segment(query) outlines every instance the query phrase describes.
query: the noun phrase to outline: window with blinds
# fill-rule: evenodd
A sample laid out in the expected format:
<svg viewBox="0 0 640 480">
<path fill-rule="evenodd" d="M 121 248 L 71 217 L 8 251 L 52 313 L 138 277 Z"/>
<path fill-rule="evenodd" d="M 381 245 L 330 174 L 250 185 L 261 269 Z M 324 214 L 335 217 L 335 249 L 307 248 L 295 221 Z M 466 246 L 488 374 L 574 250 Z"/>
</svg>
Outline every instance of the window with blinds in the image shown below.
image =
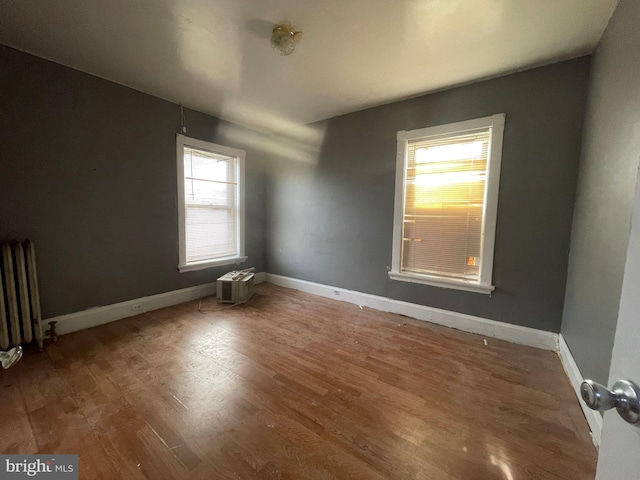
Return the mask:
<svg viewBox="0 0 640 480">
<path fill-rule="evenodd" d="M 239 261 L 243 255 L 243 217 L 242 186 L 244 152 L 219 145 L 188 138 L 180 135 L 178 139 L 179 195 L 180 203 L 180 271 L 189 270 Z"/>
<path fill-rule="evenodd" d="M 391 273 L 392 278 L 410 281 L 414 280 L 446 286 L 465 285 L 476 291 L 492 290 L 491 281 L 497 200 L 497 188 L 504 115 L 497 115 L 492 117 L 408 132 L 399 132 L 398 149 L 398 187 L 394 236 L 394 266 Z"/>
</svg>

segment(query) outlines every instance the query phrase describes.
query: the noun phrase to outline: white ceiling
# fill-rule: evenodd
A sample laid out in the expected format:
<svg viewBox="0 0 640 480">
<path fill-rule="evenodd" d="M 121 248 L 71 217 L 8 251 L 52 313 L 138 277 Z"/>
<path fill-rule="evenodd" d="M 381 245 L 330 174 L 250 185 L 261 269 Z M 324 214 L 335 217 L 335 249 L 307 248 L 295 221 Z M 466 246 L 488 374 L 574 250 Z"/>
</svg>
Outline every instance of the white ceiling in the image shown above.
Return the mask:
<svg viewBox="0 0 640 480">
<path fill-rule="evenodd" d="M 67 65 L 201 111 L 265 131 L 306 123 L 451 86 L 589 53 L 597 44 L 618 0 L 54 0 L 0 0 L 0 43 Z M 273 25 L 287 20 L 304 34 L 294 54 L 281 58 L 270 49 L 269 40 Z"/>
</svg>

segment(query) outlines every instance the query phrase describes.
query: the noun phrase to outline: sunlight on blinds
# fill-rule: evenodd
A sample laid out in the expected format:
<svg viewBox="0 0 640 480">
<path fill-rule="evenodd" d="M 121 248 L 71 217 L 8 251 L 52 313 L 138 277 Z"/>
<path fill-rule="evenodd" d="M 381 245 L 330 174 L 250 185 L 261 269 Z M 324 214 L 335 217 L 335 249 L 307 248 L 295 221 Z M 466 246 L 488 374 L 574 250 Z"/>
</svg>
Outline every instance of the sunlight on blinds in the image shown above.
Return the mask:
<svg viewBox="0 0 640 480">
<path fill-rule="evenodd" d="M 402 271 L 411 273 L 432 274 L 474 281 L 478 280 L 481 260 L 482 232 L 487 165 L 491 128 L 408 141 L 407 149 L 407 165 L 405 181 L 402 258 Z"/>
<path fill-rule="evenodd" d="M 237 158 L 213 153 L 184 146 L 185 216 L 186 256 L 187 263 L 238 255 L 237 194 L 238 183 L 237 174 Z"/>
</svg>

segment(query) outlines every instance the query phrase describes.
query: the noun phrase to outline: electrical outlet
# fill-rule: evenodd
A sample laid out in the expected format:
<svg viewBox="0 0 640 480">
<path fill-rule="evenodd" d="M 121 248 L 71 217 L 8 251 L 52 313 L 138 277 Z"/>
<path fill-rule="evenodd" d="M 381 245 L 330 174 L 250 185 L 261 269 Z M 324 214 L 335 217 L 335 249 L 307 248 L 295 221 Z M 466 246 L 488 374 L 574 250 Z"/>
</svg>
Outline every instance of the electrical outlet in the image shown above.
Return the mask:
<svg viewBox="0 0 640 480">
<path fill-rule="evenodd" d="M 143 303 L 139 303 L 131 306 L 131 311 L 136 312 L 141 312 L 143 309 L 144 304 Z"/>
</svg>

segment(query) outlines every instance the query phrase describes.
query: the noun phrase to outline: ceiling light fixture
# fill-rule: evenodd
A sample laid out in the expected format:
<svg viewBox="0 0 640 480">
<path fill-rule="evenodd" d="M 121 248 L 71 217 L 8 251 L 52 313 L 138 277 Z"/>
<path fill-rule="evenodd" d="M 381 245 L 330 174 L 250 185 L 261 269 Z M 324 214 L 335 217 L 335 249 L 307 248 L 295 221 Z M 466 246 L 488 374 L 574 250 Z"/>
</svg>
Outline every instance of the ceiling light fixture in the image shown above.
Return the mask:
<svg viewBox="0 0 640 480">
<path fill-rule="evenodd" d="M 271 38 L 271 46 L 274 51 L 283 56 L 290 55 L 294 50 L 297 42 L 301 36 L 303 32 L 297 32 L 291 25 L 285 24 L 279 24 L 274 27 Z"/>
</svg>

